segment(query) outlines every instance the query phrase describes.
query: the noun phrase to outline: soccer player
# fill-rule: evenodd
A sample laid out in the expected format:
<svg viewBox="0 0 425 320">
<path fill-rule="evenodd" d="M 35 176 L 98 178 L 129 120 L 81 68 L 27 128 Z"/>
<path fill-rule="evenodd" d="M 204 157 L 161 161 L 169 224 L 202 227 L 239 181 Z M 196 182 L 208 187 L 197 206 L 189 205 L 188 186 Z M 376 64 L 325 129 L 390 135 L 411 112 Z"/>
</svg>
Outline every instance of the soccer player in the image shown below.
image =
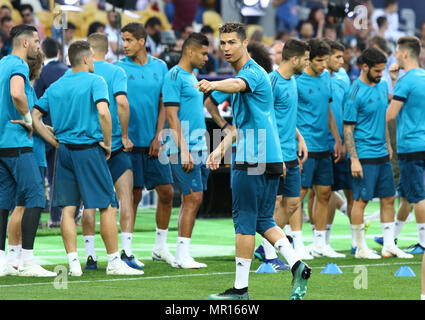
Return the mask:
<svg viewBox="0 0 425 320">
<path fill-rule="evenodd" d="M 354 203 L 351 214 L 351 223 L 356 239 L 357 246 L 355 258 L 380 259 L 381 256 L 369 249 L 366 243 L 364 233 L 364 211 L 367 203 L 375 197 L 380 198 L 381 223 L 384 237 L 384 244 L 382 250 L 383 257 L 395 256 L 401 258 L 413 258 L 413 255 L 405 253 L 394 244 L 394 199 L 395 191 L 393 174 L 390 161 L 392 151 L 385 119 L 385 115 L 388 103 L 388 91 L 387 84 L 381 78 L 387 60 L 384 54 L 374 48 L 367 48 L 359 58 L 362 65 L 362 72 L 360 76 L 351 86 L 348 98 L 344 107 L 344 140 L 350 157 L 353 180 L 352 186 Z"/>
<path fill-rule="evenodd" d="M 0 191 L 0 275 L 17 274 L 16 270 L 7 263 L 5 253 L 5 247 L 6 231 L 9 211 L 15 207 L 16 199 L 24 199 L 25 210 L 23 216 L 21 225 L 22 237 L 22 250 L 18 268 L 19 276 L 36 276 L 41 277 L 56 276 L 56 273 L 44 269 L 34 261 L 33 250 L 34 242 L 42 208 L 44 208 L 46 201 L 41 177 L 33 151 L 32 126 L 32 119 L 29 108 L 29 100 L 31 93 L 31 87 L 29 79 L 29 70 L 27 61 L 35 58 L 40 48 L 38 35 L 36 27 L 25 25 L 20 25 L 12 28 L 11 33 L 13 47 L 12 54 L 0 60 L 0 95 L 2 110 L 0 114 L 0 126 L 2 130 L 0 134 Z"/>
<path fill-rule="evenodd" d="M 343 108 L 350 86 L 350 81 L 348 75 L 342 67 L 344 62 L 343 55 L 346 47 L 337 41 L 333 41 L 328 39 L 324 39 L 331 49 L 327 69 L 331 77 L 332 99 L 331 108 L 339 134 L 343 143 Z M 328 219 L 326 229 L 326 245 L 330 251 L 334 252 L 335 257 L 345 257 L 345 254 L 336 252 L 330 245 L 330 235 L 335 214 L 336 208 L 336 203 L 339 199 L 336 191 L 343 190 L 345 196 L 347 201 L 347 213 L 349 218 L 353 202 L 352 195 L 352 179 L 349 162 L 346 156 L 346 151 L 344 146 L 341 160 L 337 163 L 333 162 L 333 183 L 331 187 L 332 191 L 328 211 Z M 329 131 L 329 150 L 333 155 L 335 141 L 333 136 Z M 351 247 L 357 247 L 353 242 Z"/>
<path fill-rule="evenodd" d="M 117 206 L 113 183 L 106 161 L 111 156 L 111 138 L 112 124 L 111 117 L 108 107 L 109 102 L 107 84 L 102 77 L 94 74 L 94 54 L 87 41 L 76 41 L 69 46 L 68 55 L 72 69 L 49 87 L 33 108 L 32 114 L 36 131 L 48 142 L 58 148 L 57 168 L 55 178 L 54 205 L 63 207 L 62 213 L 61 232 L 70 267 L 69 276 L 81 276 L 82 272 L 77 252 L 77 235 L 74 214 L 81 201 L 87 209 L 100 209 L 100 232 L 106 248 L 108 260 L 106 273 L 112 275 L 140 275 L 144 272 L 129 267 L 120 259 L 118 249 L 118 233 L 116 223 L 116 210 Z M 54 130 L 53 136 L 40 120 L 40 116 L 50 113 Z"/>
<path fill-rule="evenodd" d="M 282 195 L 278 209 L 275 211 L 274 218 L 277 224 L 282 228 L 291 221 L 292 236 L 295 251 L 301 259 L 313 259 L 305 250 L 302 237 L 302 217 L 300 207 L 301 174 L 300 165 L 307 160 L 308 152 L 304 139 L 296 127 L 298 102 L 297 87 L 296 81 L 294 75 L 301 75 L 309 62 L 309 47 L 307 43 L 298 39 L 292 38 L 286 42 L 282 52 L 282 61 L 277 70 L 273 71 L 270 76 L 274 100 L 274 108 L 282 153 L 286 168 L 286 175 L 280 182 L 278 195 Z M 263 246 L 266 252 L 268 243 L 263 241 Z M 298 215 L 294 215 L 297 211 Z"/>
<path fill-rule="evenodd" d="M 90 35 L 87 39 L 94 53 L 94 73 L 102 76 L 108 86 L 108 94 L 110 98 L 110 103 L 109 110 L 111 114 L 112 124 L 112 138 L 111 157 L 107 162 L 112 178 L 119 203 L 120 211 L 119 219 L 121 228 L 121 243 L 123 250 L 121 254 L 121 259 L 131 267 L 137 269 L 143 268 L 137 264 L 134 255 L 126 253 L 131 251 L 131 242 L 127 241 L 128 237 L 127 234 L 133 232 L 133 176 L 130 156 L 128 152 L 132 149 L 133 145 L 128 136 L 129 106 L 127 99 L 127 78 L 123 69 L 107 62 L 105 56 L 108 50 L 108 40 L 106 34 L 95 33 Z M 94 250 L 95 230 L 95 209 L 85 209 L 82 220 L 85 247 L 86 251 L 86 269 L 97 269 L 96 254 Z"/>
<path fill-rule="evenodd" d="M 237 75 L 235 78 L 212 82 L 202 80 L 197 85 L 200 91 L 207 93 L 215 90 L 229 93 L 233 93 L 233 116 L 236 127 L 209 156 L 207 166 L 214 170 L 218 168 L 224 153 L 236 138 L 236 130 L 238 136 L 236 158 L 234 168 L 234 176 L 232 182 L 232 202 L 233 218 L 236 236 L 236 275 L 233 287 L 222 293 L 210 295 L 210 299 L 218 300 L 225 299 L 248 299 L 248 283 L 250 267 L 255 246 L 255 237 L 256 231 L 266 238 L 281 253 L 288 263 L 293 274 L 292 289 L 289 299 L 302 299 L 307 289 L 307 282 L 310 277 L 311 269 L 300 260 L 283 232 L 276 224 L 273 218 L 276 196 L 280 178 L 285 168 L 279 143 L 278 131 L 274 114 L 273 95 L 269 77 L 265 71 L 254 61 L 249 57 L 246 47 L 248 43 L 244 24 L 233 23 L 227 23 L 220 27 L 220 47 L 227 61 L 232 64 Z"/>
<path fill-rule="evenodd" d="M 404 70 L 407 73 L 396 82 L 394 89 L 394 96 L 386 114 L 387 124 L 396 119 L 397 131 L 397 149 L 400 172 L 399 191 L 402 202 L 407 202 L 414 205 L 419 238 L 419 242 L 415 245 L 409 248 L 406 252 L 415 253 L 423 253 L 425 248 L 425 189 L 424 184 L 425 162 L 425 114 L 423 108 L 425 101 L 425 72 L 419 65 L 419 56 L 421 48 L 421 44 L 418 38 L 410 36 L 400 38 L 397 42 L 396 55 L 399 68 Z M 404 220 L 397 229 L 395 237 L 397 237 L 404 223 Z M 394 71 L 396 80 L 398 77 L 398 73 Z"/>
<path fill-rule="evenodd" d="M 172 202 L 174 191 L 172 186 L 173 180 L 170 166 L 164 152 L 160 152 L 161 142 L 160 134 L 165 125 L 165 111 L 161 95 L 161 90 L 167 69 L 166 64 L 161 60 L 147 54 L 145 45 L 147 34 L 142 24 L 138 23 L 130 23 L 122 28 L 123 49 L 126 57 L 115 63 L 127 73 L 127 97 L 130 107 L 130 116 L 128 128 L 129 137 L 134 145 L 130 154 L 133 168 L 133 223 L 131 231 L 134 227 L 138 205 L 142 198 L 142 188 L 149 190 L 155 189 L 158 195 L 158 202 L 156 212 L 156 235 L 155 246 L 152 253 L 152 258 L 156 261 L 164 261 L 170 264 L 174 264 L 174 256 L 168 251 L 167 240 L 168 229 L 172 207 Z M 132 232 L 121 233 L 124 241 L 128 241 L 123 253 L 128 257 L 132 255 L 131 248 Z"/>
<path fill-rule="evenodd" d="M 22 219 L 25 208 L 25 199 L 17 199 L 17 204 L 10 218 L 8 225 L 8 252 L 7 257 L 10 265 L 17 269 L 19 265 L 19 261 L 22 247 L 22 236 L 21 229 Z M 44 59 L 44 55 L 42 51 L 39 51 L 34 59 L 28 60 L 29 74 L 29 78 L 31 86 L 31 92 L 27 97 L 29 109 L 32 109 L 37 99 L 35 91 L 33 87 L 35 81 L 40 75 Z M 44 183 L 47 164 L 46 159 L 44 140 L 37 134 L 33 134 L 33 151 L 40 171 L 42 188 L 44 189 Z"/>
<path fill-rule="evenodd" d="M 336 253 L 326 246 L 326 229 L 328 218 L 328 209 L 333 179 L 332 160 L 328 143 L 328 132 L 330 131 L 335 140 L 334 151 L 334 162 L 341 160 L 342 150 L 341 139 L 338 131 L 330 104 L 332 101 L 331 80 L 329 72 L 325 72 L 331 51 L 330 47 L 323 41 L 319 39 L 313 39 L 309 41 L 310 51 L 310 64 L 301 75 L 296 78 L 298 94 L 297 128 L 304 138 L 308 149 L 308 160 L 304 163 L 301 178 L 301 190 L 300 197 L 302 202 L 309 188 L 314 190 L 316 200 L 313 209 L 309 210 L 310 222 L 313 230 L 314 242 L 310 251 L 311 255 L 315 257 L 325 256 L 330 257 L 337 257 Z"/>
<path fill-rule="evenodd" d="M 231 102 L 231 94 L 225 93 L 218 91 L 213 91 L 210 96 L 208 96 L 204 103 L 217 125 L 227 134 L 231 131 L 229 125 L 224 118 L 223 119 L 218 111 L 217 105 L 226 101 Z M 262 244 L 257 249 L 254 254 L 257 258 L 270 264 L 276 270 L 288 270 L 289 266 L 279 259 L 276 253 L 276 250 L 266 239 L 262 238 Z M 263 44 L 256 42 L 252 42 L 247 47 L 248 53 L 253 60 L 255 61 L 268 73 L 272 72 L 273 68 L 270 56 L 268 51 Z M 232 167 L 234 162 L 236 151 L 236 142 L 232 146 Z M 282 201 L 282 196 L 278 194 L 276 201 L 279 208 Z M 233 170 L 230 170 L 230 184 L 232 181 Z M 286 202 L 282 206 L 286 206 Z"/>
<path fill-rule="evenodd" d="M 167 142 L 167 151 L 170 156 L 171 167 L 175 181 L 182 194 L 182 203 L 179 216 L 177 245 L 175 254 L 176 266 L 185 269 L 196 269 L 206 267 L 206 264 L 195 261 L 190 254 L 190 243 L 197 213 L 203 199 L 203 192 L 207 187 L 208 171 L 205 164 L 207 147 L 205 135 L 206 129 L 203 101 L 203 94 L 194 87 L 198 80 L 192 73 L 195 68 L 201 69 L 208 59 L 208 38 L 200 33 L 193 33 L 183 42 L 182 56 L 178 64 L 169 70 L 165 78 L 162 91 L 167 119 L 171 134 Z"/>
</svg>

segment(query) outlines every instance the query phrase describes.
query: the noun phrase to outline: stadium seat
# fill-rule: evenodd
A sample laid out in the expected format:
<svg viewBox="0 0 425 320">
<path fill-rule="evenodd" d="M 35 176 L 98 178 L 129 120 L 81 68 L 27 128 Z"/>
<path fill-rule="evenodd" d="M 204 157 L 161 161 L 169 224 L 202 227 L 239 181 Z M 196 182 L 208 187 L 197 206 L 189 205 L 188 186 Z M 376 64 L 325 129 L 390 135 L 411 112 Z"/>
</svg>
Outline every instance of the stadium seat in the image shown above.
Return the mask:
<svg viewBox="0 0 425 320">
<path fill-rule="evenodd" d="M 256 30 L 259 30 L 264 31 L 263 27 L 259 25 L 253 24 L 249 25 L 248 24 L 246 30 L 247 36 L 248 40 Z"/>
<path fill-rule="evenodd" d="M 51 27 L 53 26 L 54 16 L 50 11 L 44 10 L 42 10 L 35 13 L 36 16 L 40 22 L 44 27 L 46 35 L 47 36 L 51 37 L 52 36 Z"/>
<path fill-rule="evenodd" d="M 72 23 L 75 24 L 76 28 L 75 34 L 75 38 L 79 39 L 80 38 L 84 38 L 87 36 L 87 32 L 85 33 L 83 33 L 82 26 L 83 26 L 85 22 L 84 21 L 83 14 L 82 16 L 81 12 L 67 12 L 67 21 Z"/>
<path fill-rule="evenodd" d="M 223 23 L 222 19 L 220 13 L 219 15 L 216 11 L 208 10 L 202 14 L 203 25 L 209 25 L 214 31 L 214 36 L 217 37 L 219 36 L 218 30 L 220 25 Z"/>
</svg>

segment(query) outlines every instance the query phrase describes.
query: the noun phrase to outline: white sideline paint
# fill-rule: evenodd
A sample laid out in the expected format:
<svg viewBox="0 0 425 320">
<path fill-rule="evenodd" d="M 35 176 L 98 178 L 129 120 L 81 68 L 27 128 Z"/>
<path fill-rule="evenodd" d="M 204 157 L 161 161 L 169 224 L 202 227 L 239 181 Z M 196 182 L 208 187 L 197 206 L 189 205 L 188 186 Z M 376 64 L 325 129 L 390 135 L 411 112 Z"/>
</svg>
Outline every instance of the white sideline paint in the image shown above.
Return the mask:
<svg viewBox="0 0 425 320">
<path fill-rule="evenodd" d="M 112 282 L 123 281 L 148 280 L 178 278 L 201 277 L 208 276 L 232 275 L 236 272 L 219 272 L 215 273 L 195 274 L 178 275 L 168 276 L 143 277 L 137 276 L 131 278 L 111 279 L 104 279 L 96 280 L 88 281 L 90 280 L 78 281 L 74 281 L 70 280 L 67 284 L 80 284 L 89 283 Z M 340 268 L 352 268 L 360 266 L 369 267 L 395 266 L 398 265 L 417 265 L 423 263 L 420 261 L 415 262 L 407 262 L 393 263 L 371 264 L 366 264 L 344 265 L 339 265 Z M 0 285 L 0 288 L 27 287 L 43 285 L 52 285 L 53 282 L 45 282 L 43 283 L 28 283 L 18 284 L 4 285 Z M 322 269 L 326 266 L 321 266 L 319 267 L 312 267 L 312 269 Z M 251 269 L 250 273 L 255 273 L 255 271 Z"/>
</svg>

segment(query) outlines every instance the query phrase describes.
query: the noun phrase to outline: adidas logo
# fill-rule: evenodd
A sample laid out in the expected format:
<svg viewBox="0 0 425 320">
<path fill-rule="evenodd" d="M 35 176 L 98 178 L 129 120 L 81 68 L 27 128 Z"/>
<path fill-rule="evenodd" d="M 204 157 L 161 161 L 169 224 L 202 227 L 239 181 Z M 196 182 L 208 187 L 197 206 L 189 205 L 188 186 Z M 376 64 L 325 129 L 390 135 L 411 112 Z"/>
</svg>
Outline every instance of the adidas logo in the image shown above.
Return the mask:
<svg viewBox="0 0 425 320">
<path fill-rule="evenodd" d="M 370 104 L 374 102 L 373 99 L 369 99 L 368 102 Z"/>
<path fill-rule="evenodd" d="M 79 260 L 75 258 L 72 260 L 72 262 L 77 261 Z"/>
<path fill-rule="evenodd" d="M 243 265 L 240 261 L 239 263 L 238 261 L 237 266 L 242 267 L 243 267 Z"/>
<path fill-rule="evenodd" d="M 127 240 L 131 240 L 131 237 L 128 237 Z"/>
<path fill-rule="evenodd" d="M 314 91 L 310 88 L 309 90 L 309 94 L 312 94 L 313 92 Z"/>
<path fill-rule="evenodd" d="M 389 227 L 388 226 L 383 229 L 385 230 L 389 230 L 391 228 Z"/>
<path fill-rule="evenodd" d="M 85 240 L 85 243 L 89 243 L 89 240 Z"/>
<path fill-rule="evenodd" d="M 10 249 L 10 252 L 15 252 L 15 250 L 14 249 Z"/>
<path fill-rule="evenodd" d="M 425 230 L 425 227 L 422 227 L 418 230 L 423 231 Z"/>
<path fill-rule="evenodd" d="M 319 237 L 323 237 L 322 236 L 321 234 L 317 234 L 318 239 Z"/>
<path fill-rule="evenodd" d="M 135 79 L 133 75 L 130 75 L 129 80 L 134 80 Z"/>
</svg>

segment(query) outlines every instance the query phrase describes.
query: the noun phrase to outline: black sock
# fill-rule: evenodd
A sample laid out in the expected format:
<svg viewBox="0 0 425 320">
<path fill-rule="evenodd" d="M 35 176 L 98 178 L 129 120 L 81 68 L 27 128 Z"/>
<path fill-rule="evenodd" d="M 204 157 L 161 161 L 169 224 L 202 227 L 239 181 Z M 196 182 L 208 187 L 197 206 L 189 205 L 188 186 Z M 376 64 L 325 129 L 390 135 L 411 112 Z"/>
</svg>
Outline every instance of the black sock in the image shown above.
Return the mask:
<svg viewBox="0 0 425 320">
<path fill-rule="evenodd" d="M 0 249 L 1 251 L 5 251 L 5 245 L 6 239 L 7 227 L 9 211 L 10 210 L 0 209 Z"/>
<path fill-rule="evenodd" d="M 34 241 L 38 227 L 40 217 L 42 208 L 26 208 L 22 220 L 22 249 L 31 250 L 33 249 Z"/>
</svg>

